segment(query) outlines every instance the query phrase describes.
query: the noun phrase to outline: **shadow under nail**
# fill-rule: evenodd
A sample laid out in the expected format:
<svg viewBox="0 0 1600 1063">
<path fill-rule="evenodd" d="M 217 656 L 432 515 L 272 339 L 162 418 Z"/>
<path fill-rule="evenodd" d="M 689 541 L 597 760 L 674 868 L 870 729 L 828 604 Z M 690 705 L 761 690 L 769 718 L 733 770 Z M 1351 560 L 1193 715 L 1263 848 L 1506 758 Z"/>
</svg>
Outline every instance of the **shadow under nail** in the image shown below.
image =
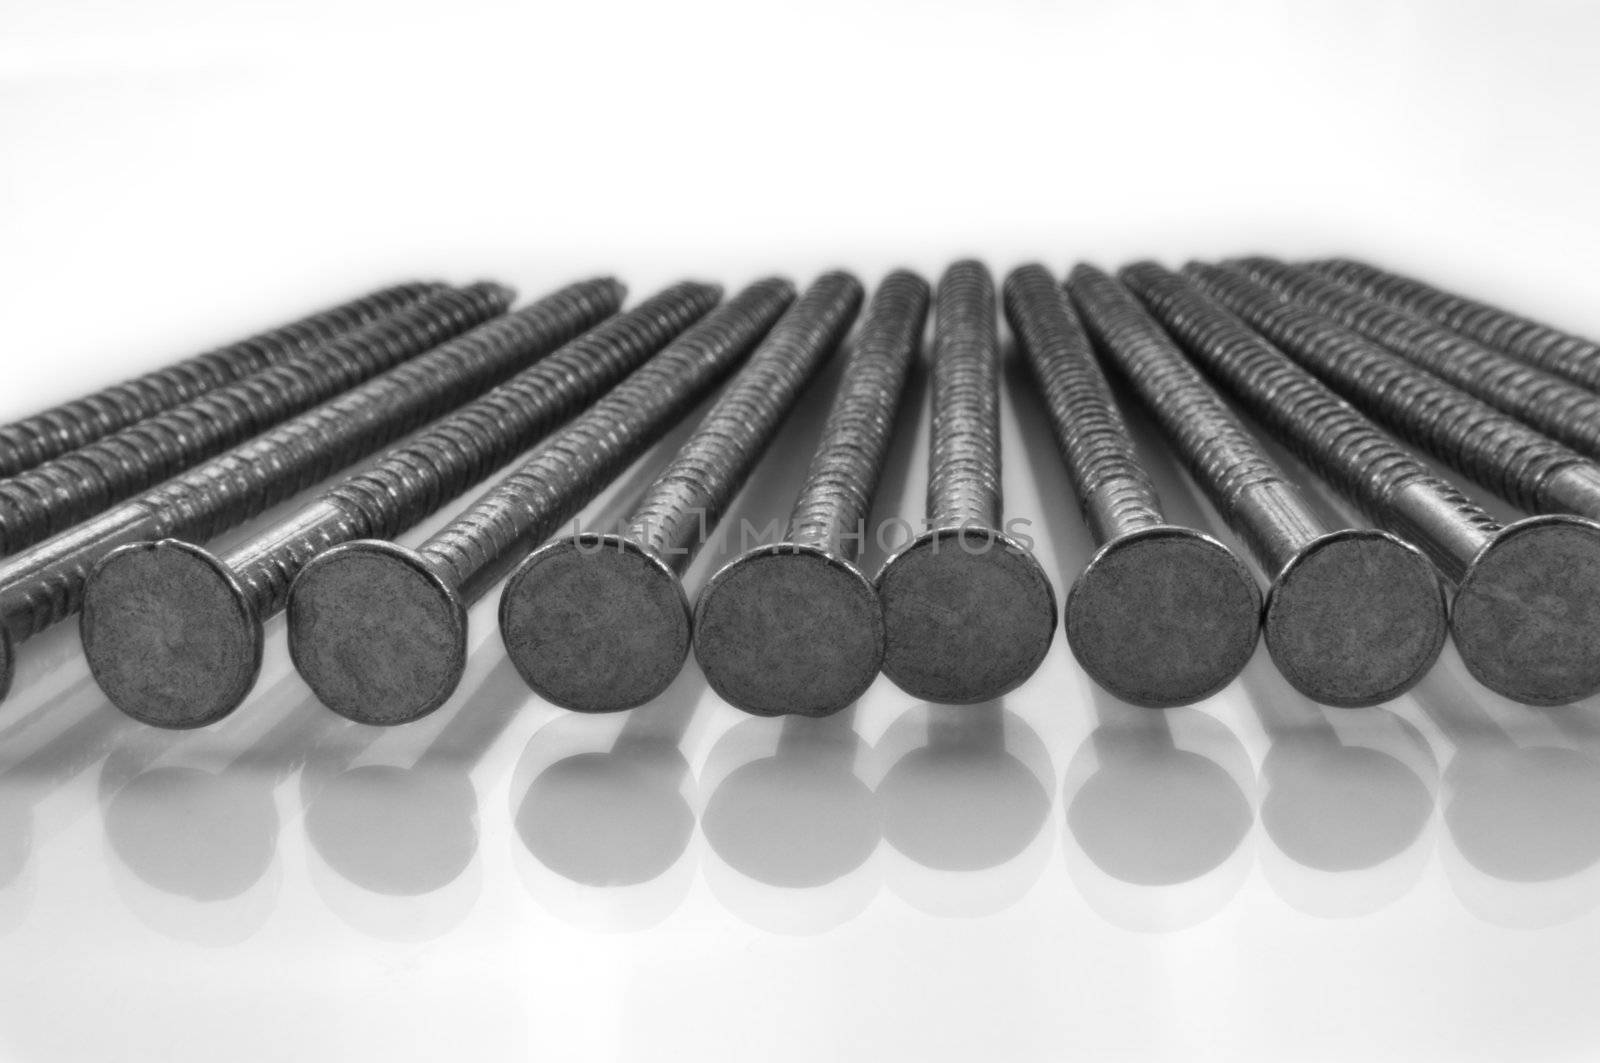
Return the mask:
<svg viewBox="0 0 1600 1063">
<path fill-rule="evenodd" d="M 1044 871 L 1053 841 L 1043 830 L 1053 801 L 1054 775 L 1044 743 L 1027 723 L 999 702 L 973 706 L 920 705 L 900 715 L 877 744 L 880 760 L 889 765 L 877 789 L 885 839 L 900 860 L 886 860 L 886 879 L 895 893 L 921 910 L 937 915 L 970 917 L 1004 911 L 1023 897 Z"/>
<path fill-rule="evenodd" d="M 313 865 L 313 880 L 326 900 L 347 922 L 379 937 L 416 941 L 438 936 L 467 917 L 481 889 L 476 858 L 479 844 L 478 794 L 469 775 L 531 695 L 496 639 L 488 639 L 472 655 L 490 654 L 498 661 L 435 732 L 407 727 L 378 732 L 376 738 L 355 734 L 356 745 L 371 744 L 371 752 L 343 751 L 334 742 L 302 772 L 301 789 L 306 833 L 321 862 Z M 371 733 L 376 729 L 350 725 L 358 731 Z M 371 759 L 355 764 L 361 754 Z"/>
<path fill-rule="evenodd" d="M 711 789 L 702 816 L 702 831 L 719 861 L 707 870 L 708 881 L 730 909 L 764 928 L 789 933 L 814 933 L 838 925 L 863 910 L 876 891 L 876 877 L 866 870 L 882 836 L 873 788 L 862 772 L 871 750 L 853 730 L 854 708 L 826 718 L 785 717 L 779 725 L 768 719 L 741 720 L 720 739 L 709 756 L 701 787 Z"/>
<path fill-rule="evenodd" d="M 574 753 L 546 766 L 527 787 L 514 813 L 518 834 L 527 848 L 547 868 L 572 881 L 595 887 L 638 885 L 661 876 L 685 853 L 695 820 L 682 789 L 690 768 L 678 745 L 694 710 L 705 693 L 705 683 L 679 679 L 662 699 L 631 712 L 610 748 Z M 525 758 L 551 739 L 558 724 L 593 719 L 569 715 L 554 722 L 533 738 Z"/>
<path fill-rule="evenodd" d="M 276 903 L 282 873 L 276 861 L 282 826 L 276 791 L 300 767 L 326 729 L 329 716 L 291 673 L 218 725 L 193 731 L 164 731 L 140 725 L 108 757 L 100 773 L 99 796 L 106 838 L 117 868 L 119 893 L 144 923 L 170 936 L 200 944 L 229 945 L 249 938 L 264 925 Z"/>
<path fill-rule="evenodd" d="M 1593 713 L 1592 704 L 1545 711 L 1514 705 L 1472 684 L 1453 655 L 1414 691 L 1417 702 L 1456 748 L 1443 776 L 1443 820 L 1449 844 L 1441 855 L 1454 890 L 1468 909 L 1493 924 L 1518 928 L 1548 927 L 1575 919 L 1600 905 L 1600 742 L 1595 734 L 1554 722 L 1564 716 Z"/>
<path fill-rule="evenodd" d="M 1429 829 L 1439 782 L 1437 760 L 1418 728 L 1386 708 L 1330 709 L 1313 703 L 1288 686 L 1265 655 L 1257 655 L 1241 681 L 1270 741 L 1263 764 L 1262 826 L 1274 846 L 1261 850 L 1263 869 L 1279 896 L 1300 911 L 1323 917 L 1348 917 L 1377 911 L 1403 896 L 1420 879 L 1432 849 Z"/>
<path fill-rule="evenodd" d="M 1218 912 L 1241 886 L 1253 855 L 1245 842 L 1254 823 L 1255 776 L 1248 755 L 1231 729 L 1196 708 L 1153 710 L 1132 707 L 1097 689 L 1094 693 L 1099 724 L 1068 766 L 1064 791 L 1067 866 L 1089 903 L 1115 924 L 1136 930 L 1165 931 L 1196 925 Z"/>
</svg>

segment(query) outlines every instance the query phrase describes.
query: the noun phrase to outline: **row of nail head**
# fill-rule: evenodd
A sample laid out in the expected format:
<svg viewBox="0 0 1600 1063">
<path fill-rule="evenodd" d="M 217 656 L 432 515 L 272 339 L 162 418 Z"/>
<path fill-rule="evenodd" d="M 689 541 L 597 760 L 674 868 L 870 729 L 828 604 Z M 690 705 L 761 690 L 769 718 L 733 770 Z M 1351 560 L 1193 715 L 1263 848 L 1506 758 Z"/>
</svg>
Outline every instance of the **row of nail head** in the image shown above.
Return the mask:
<svg viewBox="0 0 1600 1063">
<path fill-rule="evenodd" d="M 1080 264 L 1062 281 L 1037 264 L 1011 271 L 1002 288 L 978 260 L 953 263 L 934 287 L 906 270 L 888 275 L 871 294 L 840 270 L 801 290 L 772 277 L 723 299 L 718 287 L 685 281 L 623 310 L 624 288 L 610 277 L 576 283 L 512 312 L 512 292 L 496 283 L 396 285 L 0 428 L 0 534 L 14 553 L 0 560 L 0 694 L 9 686 L 17 643 L 76 612 L 92 675 L 119 709 L 158 727 L 203 727 L 235 712 L 257 683 L 266 619 L 286 610 L 293 663 L 327 707 L 363 723 L 394 725 L 424 717 L 450 698 L 465 667 L 468 606 L 498 585 L 503 644 L 529 686 L 554 704 L 585 713 L 633 709 L 657 698 L 693 654 L 722 698 L 754 715 L 827 715 L 854 703 L 881 674 L 921 700 L 972 705 L 1001 697 L 1031 677 L 1053 645 L 1059 607 L 1049 576 L 1007 527 L 999 484 L 1001 322 L 1004 318 L 1039 390 L 1096 551 L 1060 604 L 1068 645 L 1091 679 L 1130 703 L 1160 708 L 1202 701 L 1233 681 L 1261 639 L 1286 680 L 1313 700 L 1338 707 L 1380 704 L 1415 685 L 1452 637 L 1470 673 L 1495 692 L 1532 705 L 1567 704 L 1600 690 L 1600 348 L 1572 334 L 1351 259 L 1289 264 L 1258 257 L 1170 270 L 1145 261 L 1111 274 Z M 690 600 L 682 576 L 802 395 L 835 355 L 845 359 L 826 422 L 780 539 L 728 562 Z M 927 354 L 932 408 L 926 531 L 870 575 L 860 568 L 861 538 L 914 365 Z M 1122 415 L 1127 402 L 1142 404 L 1245 550 L 1169 520 Z M 551 536 L 709 395 L 717 397 L 615 533 Z M 379 456 L 239 547 L 214 553 L 203 542 L 369 454 Z M 1275 436 L 1368 521 L 1332 522 L 1261 442 Z M 510 463 L 511 471 L 415 550 L 393 538 Z M 1533 516 L 1502 525 L 1417 457 L 1418 449 Z"/>
</svg>

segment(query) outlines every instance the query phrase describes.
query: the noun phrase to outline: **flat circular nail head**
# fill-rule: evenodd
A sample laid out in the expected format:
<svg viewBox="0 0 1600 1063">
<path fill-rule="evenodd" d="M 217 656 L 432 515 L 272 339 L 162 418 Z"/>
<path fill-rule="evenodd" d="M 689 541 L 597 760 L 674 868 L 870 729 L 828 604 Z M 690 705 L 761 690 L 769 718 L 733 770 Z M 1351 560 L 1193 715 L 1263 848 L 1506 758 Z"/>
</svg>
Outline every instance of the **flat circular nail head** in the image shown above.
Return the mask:
<svg viewBox="0 0 1600 1063">
<path fill-rule="evenodd" d="M 529 556 L 507 582 L 500 603 L 500 626 L 506 648 L 517 670 L 534 691 L 557 706 L 580 712 L 611 712 L 634 708 L 660 696 L 680 673 L 690 650 L 691 614 L 681 583 L 665 563 L 621 536 L 586 534 L 548 544 Z"/>
<path fill-rule="evenodd" d="M 344 544 L 312 559 L 295 582 L 288 608 L 290 654 L 298 671 L 326 707 L 354 721 L 374 725 L 396 725 L 419 719 L 440 707 L 457 688 L 465 668 L 467 624 L 464 603 L 415 552 L 387 542 L 367 541 Z"/>
<path fill-rule="evenodd" d="M 130 717 L 161 728 L 186 729 L 212 724 L 228 716 L 246 699 L 258 679 L 263 654 L 263 629 L 246 595 L 231 572 L 204 548 L 176 540 L 130 544 L 114 551 L 99 563 L 85 586 L 80 626 L 83 649 L 94 680 L 115 706 Z"/>
<path fill-rule="evenodd" d="M 1383 531 L 1349 528 L 1322 536 L 1301 551 L 1276 579 L 1266 599 L 1264 637 L 1276 667 L 1293 688 L 1316 702 L 1337 707 L 1361 707 L 1379 704 L 1399 696 L 1421 679 L 1437 659 L 1449 630 L 1443 585 L 1429 560 L 1413 546 Z"/>
<path fill-rule="evenodd" d="M 1551 515 L 1527 518 L 1505 527 L 1477 557 L 1458 587 L 1451 614 L 1451 631 L 1468 671 L 1489 689 L 1524 704 L 1549 706 L 1572 703 L 1600 690 L 1600 524 L 1577 517 Z"/>
<path fill-rule="evenodd" d="M 876 588 L 855 566 L 813 547 L 774 543 L 746 553 L 718 571 L 700 595 L 695 610 L 694 649 L 709 684 L 727 703 L 759 716 L 797 715 L 819 717 L 842 711 L 862 696 L 880 673 L 885 647 L 884 622 Z"/>
<path fill-rule="evenodd" d="M 1066 636 L 1076 659 L 1095 682 L 1122 700 L 1145 707 L 1168 708 L 1201 701 L 1226 687 L 1246 667 L 1259 638 L 1262 598 L 1257 582 L 1245 565 L 1216 539 L 1189 528 L 1159 524 L 1107 542 L 1091 560 L 1069 591 L 1066 607 Z"/>
<path fill-rule="evenodd" d="M 949 704 L 974 704 L 999 698 L 1024 682 L 1042 663 L 1055 633 L 1056 603 L 1050 583 L 1031 553 L 998 531 L 972 527 L 934 530 L 923 534 L 889 560 L 876 579 L 883 611 L 886 637 L 883 671 L 904 691 L 927 701 Z"/>
</svg>

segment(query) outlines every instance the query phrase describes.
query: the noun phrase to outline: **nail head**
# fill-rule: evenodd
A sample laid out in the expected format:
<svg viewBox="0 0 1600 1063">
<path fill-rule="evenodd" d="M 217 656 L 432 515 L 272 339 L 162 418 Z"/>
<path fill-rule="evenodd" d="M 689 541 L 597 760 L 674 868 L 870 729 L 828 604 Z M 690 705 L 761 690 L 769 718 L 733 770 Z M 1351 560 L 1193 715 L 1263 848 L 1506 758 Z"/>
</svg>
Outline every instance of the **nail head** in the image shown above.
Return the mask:
<svg viewBox="0 0 1600 1063">
<path fill-rule="evenodd" d="M 173 730 L 201 727 L 224 719 L 247 697 L 260 671 L 263 648 L 262 628 L 244 592 L 230 571 L 202 547 L 170 539 L 126 545 L 110 553 L 96 568 L 85 586 L 80 631 L 84 653 L 95 682 L 119 710 L 144 723 Z"/>
<path fill-rule="evenodd" d="M 1456 590 L 1450 628 L 1468 671 L 1488 688 L 1524 704 L 1549 706 L 1573 703 L 1600 690 L 1600 524 L 1571 516 L 1549 515 L 1525 519 L 1504 527 L 1479 555 Z"/>
<path fill-rule="evenodd" d="M 356 722 L 378 725 L 396 725 L 419 719 L 443 705 L 458 686 L 466 665 L 466 609 L 459 596 L 413 551 L 392 543 L 368 540 L 341 545 L 313 559 L 296 579 L 288 607 L 290 652 L 297 670 L 327 708 Z"/>
<path fill-rule="evenodd" d="M 1347 529 L 1319 537 L 1300 552 L 1275 581 L 1267 597 L 1263 628 L 1268 649 L 1280 673 L 1297 691 L 1320 703 L 1337 707 L 1364 707 L 1388 701 L 1413 686 L 1436 661 L 1449 630 L 1443 588 L 1430 562 L 1415 547 L 1385 532 L 1365 529 Z"/>
<path fill-rule="evenodd" d="M 996 699 L 1023 683 L 1041 665 L 1055 633 L 1056 603 L 1051 585 L 1031 553 L 997 530 L 971 527 L 937 529 L 924 533 L 888 561 L 877 580 L 887 636 L 883 670 L 903 690 L 921 699 L 948 704 L 972 704 Z"/>
<path fill-rule="evenodd" d="M 1194 529 L 1160 524 L 1121 536 L 1103 546 L 1076 580 L 1066 599 L 1066 637 L 1077 660 L 1095 682 L 1124 701 L 1145 707 L 1168 708 L 1200 701 L 1225 688 L 1247 665 L 1259 638 L 1262 597 L 1257 582 L 1243 563 L 1219 541 Z"/>
<path fill-rule="evenodd" d="M 505 587 L 500 604 L 500 625 L 506 648 L 520 674 L 536 693 L 562 708 L 585 712 L 619 711 L 643 705 L 663 693 L 681 671 L 690 650 L 691 628 L 690 608 L 679 579 L 665 563 L 623 536 L 588 533 L 542 546 L 520 565 Z"/>
<path fill-rule="evenodd" d="M 763 716 L 794 715 L 821 717 L 843 710 L 864 694 L 880 673 L 886 642 L 883 614 L 876 588 L 856 567 L 815 547 L 774 543 L 748 552 L 716 572 L 698 599 L 695 617 L 694 651 L 710 686 L 725 700 L 744 711 Z"/>
</svg>

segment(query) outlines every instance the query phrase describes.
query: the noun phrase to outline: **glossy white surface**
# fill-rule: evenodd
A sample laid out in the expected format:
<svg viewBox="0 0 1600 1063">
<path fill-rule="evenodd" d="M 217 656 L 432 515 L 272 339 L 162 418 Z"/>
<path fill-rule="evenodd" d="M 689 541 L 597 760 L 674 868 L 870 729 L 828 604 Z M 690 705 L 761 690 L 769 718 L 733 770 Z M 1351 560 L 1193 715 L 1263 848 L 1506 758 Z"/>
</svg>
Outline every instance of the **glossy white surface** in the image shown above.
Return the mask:
<svg viewBox="0 0 1600 1063">
<path fill-rule="evenodd" d="M 1093 690 L 1059 644 L 1043 671 L 1001 706 L 959 710 L 919 705 L 882 681 L 851 715 L 786 724 L 744 717 L 711 697 L 693 666 L 662 702 L 624 717 L 566 715 L 530 697 L 501 654 L 490 599 L 474 610 L 475 646 L 463 692 L 434 718 L 393 732 L 358 728 L 319 708 L 288 669 L 278 624 L 259 693 L 223 725 L 193 733 L 159 733 L 118 716 L 86 678 L 69 629 L 30 643 L 0 739 L 0 804 L 6 847 L 0 869 L 0 1037 L 16 1059 L 287 1059 L 338 1051 L 353 1058 L 424 1059 L 462 1051 L 585 1059 L 1052 1058 L 1065 1051 L 1136 1058 L 1578 1058 L 1596 1033 L 1588 988 L 1600 973 L 1600 728 L 1590 707 L 1541 712 L 1507 705 L 1473 686 L 1450 655 L 1416 693 L 1379 710 L 1323 711 L 1290 692 L 1260 653 L 1242 680 L 1203 706 L 1160 714 L 1131 708 Z M 1011 512 L 1050 522 L 1039 551 L 1052 572 L 1074 571 L 1088 545 L 1059 496 L 1020 490 Z M 816 395 L 732 520 L 766 504 L 815 423 Z M 1008 421 L 1009 481 L 1059 486 L 1024 456 L 1022 440 L 1041 427 L 1024 409 Z M 915 498 L 922 482 L 915 460 L 890 479 L 890 497 Z M 1206 520 L 1167 468 L 1162 473 L 1179 515 Z"/>
<path fill-rule="evenodd" d="M 1582 1058 L 1593 1038 L 1600 760 L 1591 713 L 1536 714 L 1480 704 L 1450 667 L 1393 709 L 1327 715 L 1282 697 L 1262 667 L 1213 705 L 1156 716 L 1081 694 L 1060 660 L 998 713 L 927 709 L 880 690 L 851 720 L 779 728 L 709 703 L 691 672 L 666 703 L 624 720 L 565 716 L 524 700 L 491 641 L 475 658 L 467 696 L 432 724 L 381 735 L 344 725 L 307 701 L 294 681 L 270 681 L 245 714 L 209 733 L 171 736 L 125 724 L 79 681 L 32 713 L 25 696 L 5 740 L 2 1030 L 12 1059 L 280 1059 L 340 1050 L 355 1058 L 428 1058 L 464 1050 L 553 1052 L 565 1058 L 1049 1057 L 1064 1049 L 1132 1057 Z"/>
<path fill-rule="evenodd" d="M 1060 642 L 1039 675 L 999 706 L 967 711 L 921 706 L 881 681 L 851 714 L 820 723 L 750 720 L 716 701 L 692 666 L 661 703 L 621 718 L 568 716 L 528 696 L 500 654 L 490 598 L 473 612 L 475 648 L 461 694 L 430 720 L 390 732 L 349 726 L 318 707 L 289 669 L 276 621 L 260 690 L 230 721 L 198 733 L 157 733 L 116 715 L 88 680 L 69 624 L 26 646 L 16 692 L 0 709 L 0 1058 L 22 1060 L 554 1059 L 559 1060 L 1586 1059 L 1600 1036 L 1600 724 L 1594 705 L 1544 711 L 1514 707 L 1472 685 L 1451 651 L 1419 690 L 1382 709 L 1323 711 L 1288 691 L 1260 652 L 1242 680 L 1202 706 L 1161 714 L 1132 709 L 1094 691 Z M 613 269 L 640 295 L 682 274 L 726 280 L 850 265 L 869 280 L 898 263 L 934 273 L 954 255 L 982 251 L 999 274 L 1021 260 L 1280 253 L 1356 252 L 1599 334 L 1593 297 L 1600 202 L 1592 194 L 1600 89 L 1589 62 L 1600 12 L 1575 4 L 1354 3 L 1306 16 L 1298 5 L 823 3 L 766 12 L 747 4 L 456 6 L 430 13 L 366 5 L 13 3 L 1 38 L 0 271 L 8 334 L 0 420 L 399 275 L 500 276 L 531 296 L 573 276 Z M 1008 512 L 1035 522 L 1040 557 L 1062 593 L 1090 550 L 1037 408 L 1012 367 L 1004 429 Z M 763 523 L 786 508 L 819 423 L 826 390 L 814 392 L 729 519 Z M 880 514 L 919 515 L 926 416 L 897 442 Z M 1216 528 L 1180 472 L 1150 450 L 1173 518 Z M 627 488 L 589 508 L 592 519 L 621 513 Z"/>
</svg>

